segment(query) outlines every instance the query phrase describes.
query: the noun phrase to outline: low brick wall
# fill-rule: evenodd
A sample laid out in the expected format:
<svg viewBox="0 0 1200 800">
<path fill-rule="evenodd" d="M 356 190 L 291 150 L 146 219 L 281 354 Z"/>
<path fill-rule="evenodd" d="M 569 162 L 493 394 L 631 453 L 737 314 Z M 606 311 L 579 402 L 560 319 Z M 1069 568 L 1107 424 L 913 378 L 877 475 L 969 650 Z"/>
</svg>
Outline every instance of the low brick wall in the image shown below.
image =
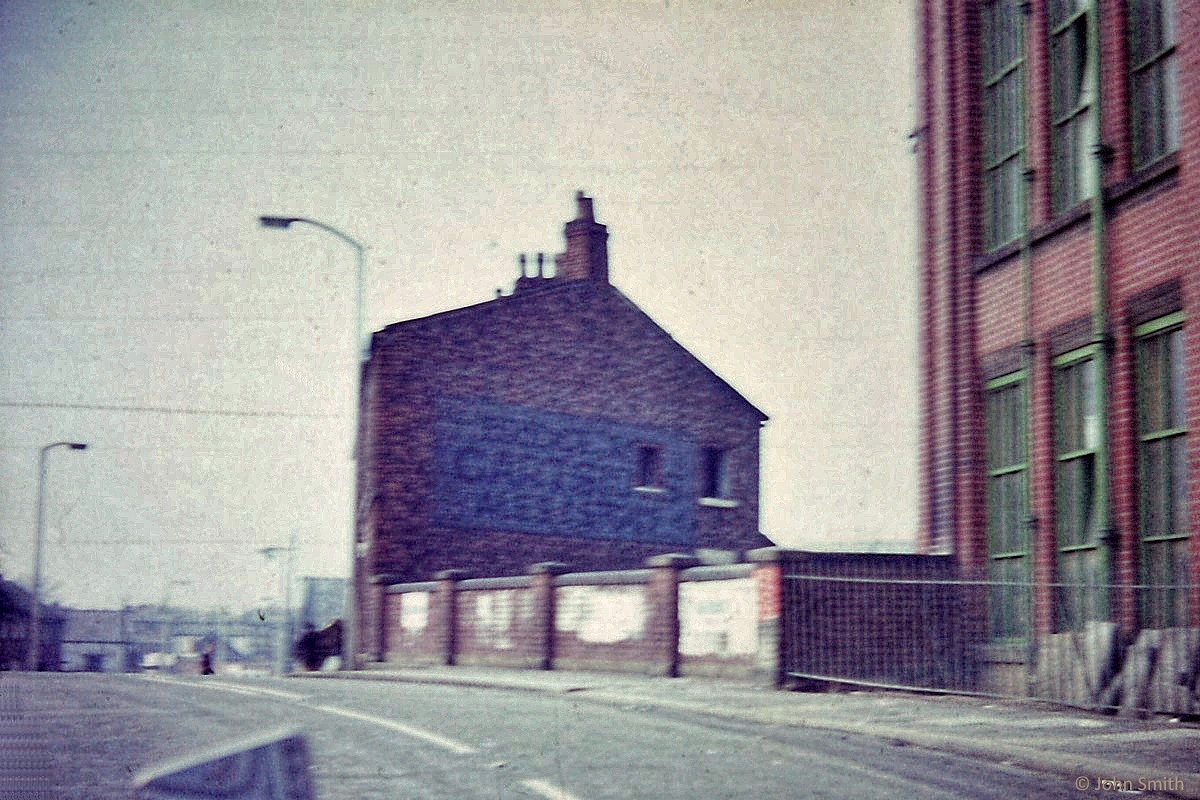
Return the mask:
<svg viewBox="0 0 1200 800">
<path fill-rule="evenodd" d="M 526 668 L 624 671 L 653 675 L 712 675 L 777 682 L 775 670 L 763 670 L 759 649 L 759 588 L 753 564 L 699 567 L 695 558 L 670 554 L 649 559 L 646 569 L 573 573 L 555 562 L 534 565 L 529 575 L 504 578 L 468 579 L 458 572 L 440 573 L 434 582 L 391 585 L 383 593 L 381 630 L 383 662 L 395 665 L 461 664 Z"/>
<path fill-rule="evenodd" d="M 430 612 L 436 605 L 436 583 L 414 583 L 392 586 L 384 595 L 384 637 L 392 652 L 403 653 L 407 664 L 442 664 L 441 632 L 431 623 Z"/>
<path fill-rule="evenodd" d="M 540 666 L 540 637 L 537 630 L 537 602 L 530 577 L 465 580 L 456 585 L 456 595 L 458 628 L 455 663 L 466 665 L 484 665 L 529 668 Z"/>
<path fill-rule="evenodd" d="M 573 573 L 554 561 L 533 566 L 529 575 L 471 580 L 454 571 L 439 574 L 433 583 L 391 585 L 386 591 L 383 660 L 393 664 L 471 664 L 527 668 L 607 670 L 669 676 L 722 676 L 779 686 L 794 675 L 816 675 L 855 681 L 937 686 L 946 689 L 973 688 L 977 681 L 973 624 L 951 559 L 942 557 L 813 553 L 768 548 L 749 552 L 750 562 L 703 567 L 692 557 L 669 553 L 648 560 L 645 569 Z"/>
</svg>

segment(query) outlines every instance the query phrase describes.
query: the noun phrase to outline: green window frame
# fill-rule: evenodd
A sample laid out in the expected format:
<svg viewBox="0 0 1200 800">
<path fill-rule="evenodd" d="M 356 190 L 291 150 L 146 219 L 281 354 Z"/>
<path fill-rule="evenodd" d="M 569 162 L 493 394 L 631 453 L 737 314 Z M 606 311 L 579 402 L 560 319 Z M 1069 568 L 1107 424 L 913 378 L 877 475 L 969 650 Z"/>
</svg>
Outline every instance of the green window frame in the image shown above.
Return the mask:
<svg viewBox="0 0 1200 800">
<path fill-rule="evenodd" d="M 1133 169 L 1145 168 L 1178 148 L 1179 129 L 1175 13 L 1175 0 L 1127 0 L 1127 32 L 1129 83 L 1129 126 Z"/>
<path fill-rule="evenodd" d="M 1028 383 L 1026 374 L 1023 370 L 989 381 L 985 388 L 985 442 L 987 474 L 987 512 L 989 611 L 990 636 L 994 642 L 1020 642 L 1028 639 L 1031 621 L 1029 560 L 1028 439 L 1027 431 Z"/>
<path fill-rule="evenodd" d="M 1013 241 L 1021 234 L 1024 224 L 1024 187 L 1022 178 L 1025 146 L 1025 96 L 1024 17 L 1019 0 L 989 0 L 981 6 L 981 66 L 983 231 L 985 249 L 993 250 Z"/>
<path fill-rule="evenodd" d="M 1088 197 L 1094 161 L 1091 151 L 1094 143 L 1091 118 L 1095 92 L 1091 59 L 1095 57 L 1095 48 L 1089 40 L 1089 15 L 1095 13 L 1091 0 L 1048 0 L 1050 72 L 1051 153 L 1051 189 L 1052 211 L 1057 214 L 1067 211 Z"/>
<path fill-rule="evenodd" d="M 1134 334 L 1137 433 L 1139 524 L 1139 615 L 1142 628 L 1161 628 L 1189 624 L 1188 587 L 1190 583 L 1188 514 L 1187 433 L 1183 324 L 1183 313 L 1176 313 L 1135 327 Z"/>
<path fill-rule="evenodd" d="M 1097 491 L 1097 454 L 1100 430 L 1099 425 L 1096 347 L 1090 346 L 1060 356 L 1053 361 L 1054 389 L 1055 514 L 1058 624 L 1060 630 L 1077 630 L 1090 620 L 1104 620 L 1107 615 L 1107 599 L 1102 578 L 1105 570 L 1098 526 L 1100 497 Z"/>
</svg>

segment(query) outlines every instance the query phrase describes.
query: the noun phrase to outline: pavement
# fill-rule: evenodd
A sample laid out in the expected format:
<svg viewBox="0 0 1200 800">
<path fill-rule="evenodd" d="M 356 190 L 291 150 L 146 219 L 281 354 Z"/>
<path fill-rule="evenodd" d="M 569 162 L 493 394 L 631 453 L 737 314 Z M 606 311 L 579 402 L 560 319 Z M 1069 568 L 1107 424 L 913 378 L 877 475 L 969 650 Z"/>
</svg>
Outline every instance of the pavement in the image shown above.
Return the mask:
<svg viewBox="0 0 1200 800">
<path fill-rule="evenodd" d="M 296 677 L 333 679 L 384 680 L 572 695 L 572 699 L 621 707 L 704 715 L 743 723 L 809 728 L 877 737 L 902 745 L 920 747 L 1021 767 L 1069 779 L 1082 796 L 1139 793 L 1200 799 L 1200 723 L 1164 716 L 1142 719 L 1108 715 L 1032 701 L 851 689 L 817 692 L 778 690 L 731 681 L 703 678 L 660 678 L 616 673 L 520 670 L 453 666 L 310 673 L 298 673 Z"/>
</svg>

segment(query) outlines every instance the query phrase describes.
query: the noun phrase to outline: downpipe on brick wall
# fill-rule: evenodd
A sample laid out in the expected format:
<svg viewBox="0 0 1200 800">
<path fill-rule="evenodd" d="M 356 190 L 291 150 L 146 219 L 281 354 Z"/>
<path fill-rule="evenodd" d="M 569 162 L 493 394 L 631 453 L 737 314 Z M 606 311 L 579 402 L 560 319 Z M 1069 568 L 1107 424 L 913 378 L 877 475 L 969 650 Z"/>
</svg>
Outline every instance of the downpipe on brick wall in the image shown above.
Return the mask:
<svg viewBox="0 0 1200 800">
<path fill-rule="evenodd" d="M 1034 420 L 1035 412 L 1033 388 L 1036 350 L 1033 321 L 1033 243 L 1031 226 L 1033 185 L 1036 175 L 1029 158 L 1029 138 L 1031 105 L 1029 95 L 1029 82 L 1026 78 L 1022 83 L 1023 102 L 1022 127 L 1022 150 L 1021 247 L 1022 311 L 1023 339 L 1021 347 L 1024 374 L 1023 397 L 1025 424 L 1025 512 L 1024 527 L 1026 560 L 1025 577 L 1027 581 L 1025 607 L 1030 610 L 1030 618 L 1025 621 L 1028 626 L 1026 638 L 1029 647 L 1033 648 L 1035 623 L 1032 614 L 1033 555 L 1037 531 L 1037 521 L 1033 506 L 1034 490 Z M 1024 29 L 1031 13 L 1031 6 L 1026 3 L 1021 8 L 1023 30 L 1021 36 L 1026 64 L 1030 62 L 1028 37 Z M 1034 656 L 1030 653 L 1030 664 Z"/>
<path fill-rule="evenodd" d="M 1107 266 L 1107 212 L 1105 200 L 1104 178 L 1105 168 L 1112 156 L 1111 148 L 1103 143 L 1103 106 L 1101 48 L 1101 29 L 1099 4 L 1093 0 L 1088 16 L 1088 46 L 1094 107 L 1092 117 L 1092 155 L 1094 159 L 1090 204 L 1092 236 L 1092 266 L 1093 288 L 1092 343 L 1095 347 L 1097 435 L 1095 454 L 1096 496 L 1095 500 L 1097 541 L 1101 575 L 1111 584 L 1111 552 L 1115 544 L 1115 531 L 1112 525 L 1110 476 L 1109 409 L 1109 378 L 1112 341 L 1108 317 L 1109 281 Z"/>
</svg>

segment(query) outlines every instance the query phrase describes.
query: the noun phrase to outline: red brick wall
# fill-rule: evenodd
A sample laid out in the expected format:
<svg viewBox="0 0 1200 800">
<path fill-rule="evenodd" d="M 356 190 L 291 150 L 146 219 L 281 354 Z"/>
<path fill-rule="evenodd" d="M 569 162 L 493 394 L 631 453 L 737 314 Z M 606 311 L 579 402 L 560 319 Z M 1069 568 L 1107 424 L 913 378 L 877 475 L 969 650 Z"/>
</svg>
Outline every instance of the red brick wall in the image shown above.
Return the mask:
<svg viewBox="0 0 1200 800">
<path fill-rule="evenodd" d="M 511 588 L 469 588 L 473 585 L 468 580 L 457 594 L 459 622 L 456 663 L 522 667 L 535 667 L 540 664 L 542 640 L 538 628 L 536 601 L 533 590 L 526 586 L 515 586 Z"/>
<path fill-rule="evenodd" d="M 580 569 L 639 567 L 648 557 L 677 548 L 665 544 L 439 527 L 434 523 L 433 492 L 435 397 L 446 393 L 547 411 L 670 430 L 698 443 L 728 449 L 736 508 L 695 507 L 696 547 L 743 550 L 766 544 L 758 532 L 759 436 L 761 414 L 680 347 L 610 285 L 588 281 L 577 281 L 391 327 L 376 334 L 367 373 L 366 436 L 360 461 L 360 486 L 374 488 L 372 561 L 364 571 L 401 580 L 426 580 L 440 569 L 466 568 L 472 576 L 522 574 L 529 563 L 560 560 Z"/>
<path fill-rule="evenodd" d="M 574 585 L 556 587 L 555 664 L 568 668 L 590 668 L 624 670 L 661 674 L 667 673 L 669 665 L 664 662 L 655 629 L 663 610 L 657 602 L 663 599 L 652 595 L 648 573 L 637 583 Z M 614 615 L 614 609 L 621 609 L 621 613 Z"/>
<path fill-rule="evenodd" d="M 981 358 L 1023 342 L 1022 256 L 1015 247 L 991 261 L 980 250 L 978 170 L 977 58 L 971 45 L 978 40 L 975 16 L 978 4 L 967 0 L 924 0 L 919 11 L 921 58 L 921 207 L 923 420 L 921 475 L 923 540 L 932 545 L 940 526 L 952 519 L 955 549 L 965 567 L 980 569 L 986 554 L 980 401 L 982 395 Z M 1161 169 L 1132 175 L 1129 152 L 1123 1 L 1101 0 L 1103 137 L 1115 156 L 1104 172 L 1109 194 L 1106 249 L 1108 313 L 1112 338 L 1109 419 L 1113 526 L 1117 536 L 1111 579 L 1130 582 L 1137 577 L 1137 498 L 1131 334 L 1126 308 L 1135 295 L 1173 280 L 1179 282 L 1185 325 L 1189 425 L 1194 429 L 1200 416 L 1200 336 L 1194 323 L 1200 304 L 1200 187 L 1192 170 L 1200 145 L 1200 16 L 1176 9 L 1181 144 Z M 1032 173 L 1032 333 L 1035 350 L 1032 421 L 1035 533 L 1034 578 L 1042 582 L 1054 579 L 1054 521 L 1051 368 L 1056 330 L 1091 314 L 1093 299 L 1093 233 L 1087 205 L 1056 218 L 1051 215 L 1045 0 L 1033 0 L 1027 31 L 1028 107 L 1031 120 L 1027 142 Z M 1189 437 L 1191 531 L 1200 531 L 1200 437 Z M 1136 622 L 1131 593 L 1114 596 L 1113 616 L 1127 628 Z M 1051 599 L 1045 591 L 1037 599 L 1036 620 L 1041 631 L 1052 628 Z M 1192 536 L 1193 580 L 1200 571 L 1200 536 Z"/>
<path fill-rule="evenodd" d="M 435 611 L 436 599 L 429 586 L 425 591 L 412 591 L 405 593 L 386 593 L 385 598 L 385 640 L 383 645 L 385 661 L 403 652 L 406 663 L 441 663 L 441 632 L 438 627 L 442 619 Z M 404 605 L 406 601 L 425 610 L 423 625 L 405 625 Z M 427 592 L 426 597 L 416 597 Z"/>
<path fill-rule="evenodd" d="M 535 564 L 531 575 L 465 580 L 454 574 L 435 582 L 392 585 L 386 592 L 384 660 L 396 665 L 421 664 L 491 665 L 526 668 L 626 671 L 658 675 L 705 674 L 775 681 L 759 669 L 759 652 L 751 652 L 746 643 L 754 637 L 761 587 L 754 573 L 766 569 L 778 580 L 776 565 L 732 565 L 697 567 L 695 558 L 665 556 L 652 559 L 650 569 L 560 574 L 562 564 Z M 741 616 L 728 623 L 730 648 L 702 638 L 690 640 L 690 656 L 685 658 L 680 647 L 681 618 L 690 610 L 681 606 L 680 583 L 698 581 L 711 591 L 697 594 L 704 607 L 690 609 L 692 622 L 700 621 L 709 635 L 722 627 L 713 603 L 739 607 Z M 405 603 L 413 603 L 424 611 L 414 620 L 405 623 Z M 777 639 L 764 643 L 753 641 L 757 647 L 778 647 Z M 712 587 L 725 587 L 714 602 Z M 455 614 L 446 613 L 451 602 Z"/>
</svg>

